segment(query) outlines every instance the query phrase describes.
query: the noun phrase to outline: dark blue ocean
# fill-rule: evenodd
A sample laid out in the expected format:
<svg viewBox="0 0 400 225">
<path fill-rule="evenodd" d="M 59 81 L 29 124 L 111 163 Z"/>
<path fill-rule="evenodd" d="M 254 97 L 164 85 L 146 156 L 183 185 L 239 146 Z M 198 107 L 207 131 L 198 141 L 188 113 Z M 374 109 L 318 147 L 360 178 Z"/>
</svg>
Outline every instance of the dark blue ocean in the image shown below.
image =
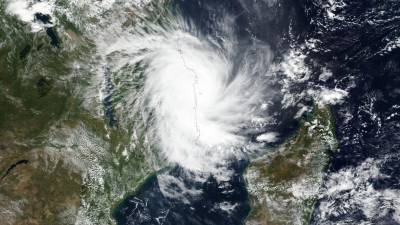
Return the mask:
<svg viewBox="0 0 400 225">
<path fill-rule="evenodd" d="M 194 23 L 206 35 L 218 35 L 215 21 L 224 13 L 234 14 L 236 35 L 244 47 L 256 39 L 269 44 L 277 60 L 291 47 L 304 45 L 306 40 L 318 40 L 312 49 L 302 48 L 307 56 L 305 62 L 311 70 L 311 79 L 306 83 L 295 87 L 299 93 L 311 85 L 323 85 L 329 88 L 339 88 L 349 90 L 349 94 L 343 103 L 333 107 L 335 118 L 336 132 L 340 150 L 334 153 L 328 173 L 334 173 L 346 168 L 357 166 L 368 158 L 383 161 L 380 172 L 385 175 L 378 179 L 370 180 L 375 190 L 400 189 L 400 48 L 393 47 L 389 52 L 386 47 L 400 36 L 400 1 L 354 0 L 342 0 L 343 6 L 335 8 L 334 12 L 337 18 L 328 18 L 326 12 L 329 2 L 320 0 L 258 0 L 176 0 L 171 3 L 172 10 Z M 188 172 L 178 166 L 160 171 L 159 175 L 168 175 L 176 177 L 185 183 L 185 188 L 201 190 L 203 193 L 182 201 L 162 195 L 157 175 L 148 179 L 142 187 L 133 195 L 126 198 L 116 209 L 114 216 L 119 225 L 154 225 L 158 224 L 171 225 L 242 225 L 250 210 L 246 188 L 242 175 L 248 162 L 244 159 L 238 162 L 232 162 L 231 168 L 235 175 L 223 185 L 212 176 L 208 177 L 206 182 L 196 182 L 188 176 Z M 393 211 L 371 221 L 359 210 L 353 209 L 329 216 L 330 224 L 335 224 L 341 221 L 351 221 L 345 224 L 357 224 L 361 221 L 367 221 L 371 224 L 399 224 L 392 217 Z M 279 132 L 289 135 L 296 130 L 297 122 L 293 117 L 298 108 L 282 111 L 279 96 L 274 107 L 276 118 L 282 121 L 274 126 Z M 326 218 L 321 223 L 321 211 L 318 206 L 328 199 L 319 199 L 311 224 L 326 224 Z M 332 71 L 333 76 L 322 83 L 317 79 L 323 67 Z M 231 214 L 215 206 L 225 202 L 237 206 Z M 303 104 L 312 105 L 311 101 L 305 99 Z"/>
</svg>

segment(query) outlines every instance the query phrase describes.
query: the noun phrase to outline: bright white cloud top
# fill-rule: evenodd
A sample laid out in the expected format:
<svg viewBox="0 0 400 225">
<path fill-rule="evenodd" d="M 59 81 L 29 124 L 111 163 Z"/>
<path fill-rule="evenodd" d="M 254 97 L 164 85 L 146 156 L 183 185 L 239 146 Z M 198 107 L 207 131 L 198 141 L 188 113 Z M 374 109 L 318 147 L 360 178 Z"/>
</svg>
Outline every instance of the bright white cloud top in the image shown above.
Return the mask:
<svg viewBox="0 0 400 225">
<path fill-rule="evenodd" d="M 13 15 L 17 16 L 20 20 L 30 25 L 32 32 L 37 32 L 41 30 L 45 27 L 53 26 L 53 24 L 45 24 L 35 19 L 35 13 L 39 13 L 52 16 L 53 18 L 53 13 L 55 9 L 55 2 L 51 0 L 49 1 L 42 1 L 20 0 L 9 0 L 6 8 L 6 12 Z"/>
<path fill-rule="evenodd" d="M 203 35 L 193 25 L 178 19 L 166 28 L 154 27 L 145 35 L 141 35 L 141 31 L 130 33 L 119 34 L 119 38 L 113 41 L 101 40 L 101 45 L 105 48 L 104 55 L 112 58 L 113 70 L 117 71 L 129 65 L 144 64 L 144 85 L 139 95 L 131 95 L 132 98 L 138 98 L 135 104 L 135 108 L 140 110 L 139 114 L 146 118 L 152 117 L 151 139 L 155 139 L 156 147 L 169 162 L 178 164 L 191 170 L 207 172 L 225 163 L 229 158 L 241 156 L 249 142 L 244 131 L 251 126 L 252 121 L 265 112 L 266 108 L 260 106 L 265 100 L 264 96 L 268 93 L 265 82 L 271 56 L 269 47 L 265 44 L 255 42 L 242 50 L 234 37 L 233 30 L 223 29 L 224 33 L 218 41 L 209 36 Z M 222 23 L 221 28 L 230 27 Z"/>
</svg>

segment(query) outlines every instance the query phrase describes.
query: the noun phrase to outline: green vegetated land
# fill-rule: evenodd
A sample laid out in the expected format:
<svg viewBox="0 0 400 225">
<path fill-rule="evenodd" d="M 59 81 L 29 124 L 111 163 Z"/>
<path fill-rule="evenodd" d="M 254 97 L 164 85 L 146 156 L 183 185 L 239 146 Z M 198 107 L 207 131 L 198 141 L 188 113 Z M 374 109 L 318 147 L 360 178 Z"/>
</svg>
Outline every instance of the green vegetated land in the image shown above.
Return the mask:
<svg viewBox="0 0 400 225">
<path fill-rule="evenodd" d="M 330 152 L 337 148 L 337 142 L 335 137 L 333 120 L 331 112 L 328 107 L 320 106 L 315 106 L 314 111 L 303 120 L 298 131 L 294 136 L 277 148 L 269 151 L 264 155 L 250 164 L 245 175 L 248 185 L 252 209 L 247 221 L 247 225 L 281 225 L 308 224 L 321 186 L 330 160 Z"/>
<path fill-rule="evenodd" d="M 152 172 L 141 150 L 144 138 L 139 136 L 138 144 L 132 145 L 133 130 L 126 126 L 110 126 L 107 119 L 95 112 L 102 104 L 90 104 L 85 91 L 91 84 L 94 74 L 90 66 L 93 62 L 94 46 L 90 40 L 85 39 L 73 25 L 64 18 L 59 20 L 59 24 L 53 28 L 61 42 L 58 48 L 54 46 L 45 31 L 34 33 L 30 32 L 30 27 L 4 12 L 4 4 L 0 4 L 0 84 L 0 216 L 2 225 L 17 224 L 41 225 L 74 224 L 77 220 L 92 221 L 96 224 L 114 224 L 111 216 L 112 208 L 124 195 L 134 190 L 141 181 Z M 88 66 L 80 69 L 76 64 Z"/>
</svg>

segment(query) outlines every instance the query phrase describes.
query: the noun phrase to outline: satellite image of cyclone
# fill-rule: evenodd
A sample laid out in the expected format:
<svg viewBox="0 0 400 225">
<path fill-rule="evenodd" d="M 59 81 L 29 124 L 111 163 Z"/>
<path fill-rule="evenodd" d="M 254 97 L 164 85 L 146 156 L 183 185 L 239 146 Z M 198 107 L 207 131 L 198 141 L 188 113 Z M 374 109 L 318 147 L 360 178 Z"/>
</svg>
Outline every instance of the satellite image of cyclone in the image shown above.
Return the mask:
<svg viewBox="0 0 400 225">
<path fill-rule="evenodd" d="M 400 1 L 396 0 L 0 0 L 0 225 L 400 225 Z"/>
</svg>

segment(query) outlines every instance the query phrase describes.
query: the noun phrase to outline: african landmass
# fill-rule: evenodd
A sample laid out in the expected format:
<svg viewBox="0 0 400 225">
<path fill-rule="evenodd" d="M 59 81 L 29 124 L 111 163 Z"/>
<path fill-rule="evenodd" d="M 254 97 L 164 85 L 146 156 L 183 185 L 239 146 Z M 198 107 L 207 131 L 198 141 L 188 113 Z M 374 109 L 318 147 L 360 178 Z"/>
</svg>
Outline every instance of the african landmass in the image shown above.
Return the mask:
<svg viewBox="0 0 400 225">
<path fill-rule="evenodd" d="M 400 117 L 400 59 L 400 3 L 369 0 L 259 0 L 132 0 L 0 0 L 0 225 L 267 225 L 400 224 L 399 135 Z"/>
</svg>

